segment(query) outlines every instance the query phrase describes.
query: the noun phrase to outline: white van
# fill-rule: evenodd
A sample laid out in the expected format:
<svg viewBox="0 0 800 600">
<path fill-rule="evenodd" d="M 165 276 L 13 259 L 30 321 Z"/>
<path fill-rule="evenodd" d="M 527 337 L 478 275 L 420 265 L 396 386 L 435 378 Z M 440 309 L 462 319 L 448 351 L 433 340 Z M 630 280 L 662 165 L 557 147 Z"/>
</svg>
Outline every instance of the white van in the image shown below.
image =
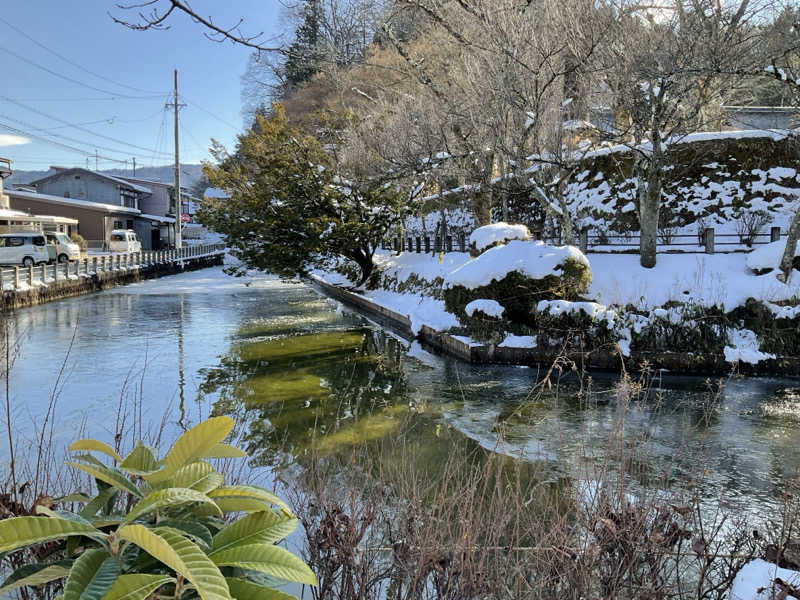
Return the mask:
<svg viewBox="0 0 800 600">
<path fill-rule="evenodd" d="M 20 233 L 14 233 L 0 234 L 0 264 L 9 265 L 22 265 L 26 267 L 41 263 L 47 263 L 49 259 L 44 233 L 39 232 L 24 232 Z"/>
<path fill-rule="evenodd" d="M 109 251 L 114 252 L 133 253 L 141 251 L 141 244 L 133 230 L 128 229 L 126 230 L 113 230 L 110 235 Z"/>
<path fill-rule="evenodd" d="M 72 241 L 66 234 L 59 232 L 54 232 L 46 231 L 44 233 L 48 243 L 55 252 L 49 256 L 50 260 L 54 260 L 60 263 L 76 260 L 80 260 L 81 256 L 80 246 Z"/>
</svg>

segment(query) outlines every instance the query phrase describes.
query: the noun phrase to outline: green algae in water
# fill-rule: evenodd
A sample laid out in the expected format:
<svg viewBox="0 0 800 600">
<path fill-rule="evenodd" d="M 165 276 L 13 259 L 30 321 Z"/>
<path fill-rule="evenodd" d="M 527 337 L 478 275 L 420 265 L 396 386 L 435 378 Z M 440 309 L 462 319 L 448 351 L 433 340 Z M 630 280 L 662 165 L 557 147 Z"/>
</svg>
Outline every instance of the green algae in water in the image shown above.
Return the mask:
<svg viewBox="0 0 800 600">
<path fill-rule="evenodd" d="M 284 362 L 300 359 L 306 360 L 315 357 L 352 351 L 363 345 L 364 331 L 344 331 L 342 332 L 329 332 L 287 337 L 262 342 L 246 344 L 238 348 L 237 353 L 240 360 L 248 362 L 261 361 L 280 361 Z"/>
<path fill-rule="evenodd" d="M 237 385 L 236 395 L 243 399 L 248 409 L 266 403 L 280 403 L 295 404 L 299 402 L 309 402 L 323 398 L 327 398 L 330 394 L 329 390 L 324 386 L 324 380 L 307 369 L 300 369 L 294 372 L 284 373 L 275 372 L 249 378 Z"/>
</svg>

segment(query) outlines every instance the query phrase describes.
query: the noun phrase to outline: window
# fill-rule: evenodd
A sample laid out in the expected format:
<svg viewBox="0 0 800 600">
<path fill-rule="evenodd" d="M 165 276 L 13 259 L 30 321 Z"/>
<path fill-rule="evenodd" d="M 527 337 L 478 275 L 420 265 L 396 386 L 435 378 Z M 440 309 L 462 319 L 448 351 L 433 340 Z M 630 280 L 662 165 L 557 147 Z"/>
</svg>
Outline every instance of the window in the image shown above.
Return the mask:
<svg viewBox="0 0 800 600">
<path fill-rule="evenodd" d="M 121 229 L 123 228 L 123 224 L 122 221 L 118 220 L 116 220 L 115 219 L 113 228 L 116 229 Z"/>
<path fill-rule="evenodd" d="M 127 220 L 127 229 L 133 229 L 134 223 L 134 221 L 132 220 Z"/>
<path fill-rule="evenodd" d="M 43 236 L 37 236 L 32 238 L 31 237 L 32 243 L 33 245 L 38 246 L 45 246 L 46 244 L 45 237 Z"/>
<path fill-rule="evenodd" d="M 70 192 L 65 190 L 63 198 L 70 198 Z"/>
<path fill-rule="evenodd" d="M 6 247 L 19 247 L 25 245 L 25 239 L 21 237 L 7 237 L 6 240 Z"/>
<path fill-rule="evenodd" d="M 115 233 L 110 236 L 110 240 L 113 241 L 125 241 L 125 235 L 120 233 Z"/>
</svg>

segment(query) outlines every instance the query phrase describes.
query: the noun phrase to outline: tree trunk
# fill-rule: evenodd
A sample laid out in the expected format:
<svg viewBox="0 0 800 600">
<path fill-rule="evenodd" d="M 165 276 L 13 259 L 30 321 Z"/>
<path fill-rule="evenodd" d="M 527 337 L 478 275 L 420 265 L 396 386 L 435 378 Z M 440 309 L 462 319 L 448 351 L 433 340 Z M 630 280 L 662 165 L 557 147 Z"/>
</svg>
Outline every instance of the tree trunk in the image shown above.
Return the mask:
<svg viewBox="0 0 800 600">
<path fill-rule="evenodd" d="M 486 158 L 483 167 L 481 175 L 480 190 L 473 195 L 472 207 L 474 216 L 478 227 L 491 224 L 492 196 L 493 192 L 491 182 L 493 175 L 494 153 L 490 153 Z"/>
<path fill-rule="evenodd" d="M 786 244 L 780 265 L 780 274 L 778 274 L 778 279 L 786 284 L 790 283 L 798 241 L 800 238 L 800 208 L 798 208 L 788 231 Z"/>
<path fill-rule="evenodd" d="M 649 268 L 655 267 L 659 224 L 659 217 L 663 179 L 663 153 L 659 137 L 654 136 L 653 151 L 649 160 L 645 157 L 638 157 L 635 162 L 635 170 L 637 178 L 637 194 L 639 202 L 640 230 L 640 263 L 642 267 Z"/>
</svg>

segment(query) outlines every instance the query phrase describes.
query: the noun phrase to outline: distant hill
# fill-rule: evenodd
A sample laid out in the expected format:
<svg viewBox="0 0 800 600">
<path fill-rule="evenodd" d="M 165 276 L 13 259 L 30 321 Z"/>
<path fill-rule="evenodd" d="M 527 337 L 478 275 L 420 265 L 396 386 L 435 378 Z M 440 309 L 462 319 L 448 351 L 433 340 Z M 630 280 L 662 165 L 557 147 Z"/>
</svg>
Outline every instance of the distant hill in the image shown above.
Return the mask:
<svg viewBox="0 0 800 600">
<path fill-rule="evenodd" d="M 171 164 L 165 166 L 136 168 L 136 177 L 165 182 L 173 182 L 174 168 Z M 202 164 L 185 164 L 181 163 L 181 187 L 191 187 L 202 176 Z M 10 183 L 26 184 L 53 173 L 53 170 L 35 171 L 15 170 L 13 175 L 6 181 Z M 99 172 L 114 176 L 133 176 L 132 170 L 123 169 L 107 169 Z"/>
</svg>

